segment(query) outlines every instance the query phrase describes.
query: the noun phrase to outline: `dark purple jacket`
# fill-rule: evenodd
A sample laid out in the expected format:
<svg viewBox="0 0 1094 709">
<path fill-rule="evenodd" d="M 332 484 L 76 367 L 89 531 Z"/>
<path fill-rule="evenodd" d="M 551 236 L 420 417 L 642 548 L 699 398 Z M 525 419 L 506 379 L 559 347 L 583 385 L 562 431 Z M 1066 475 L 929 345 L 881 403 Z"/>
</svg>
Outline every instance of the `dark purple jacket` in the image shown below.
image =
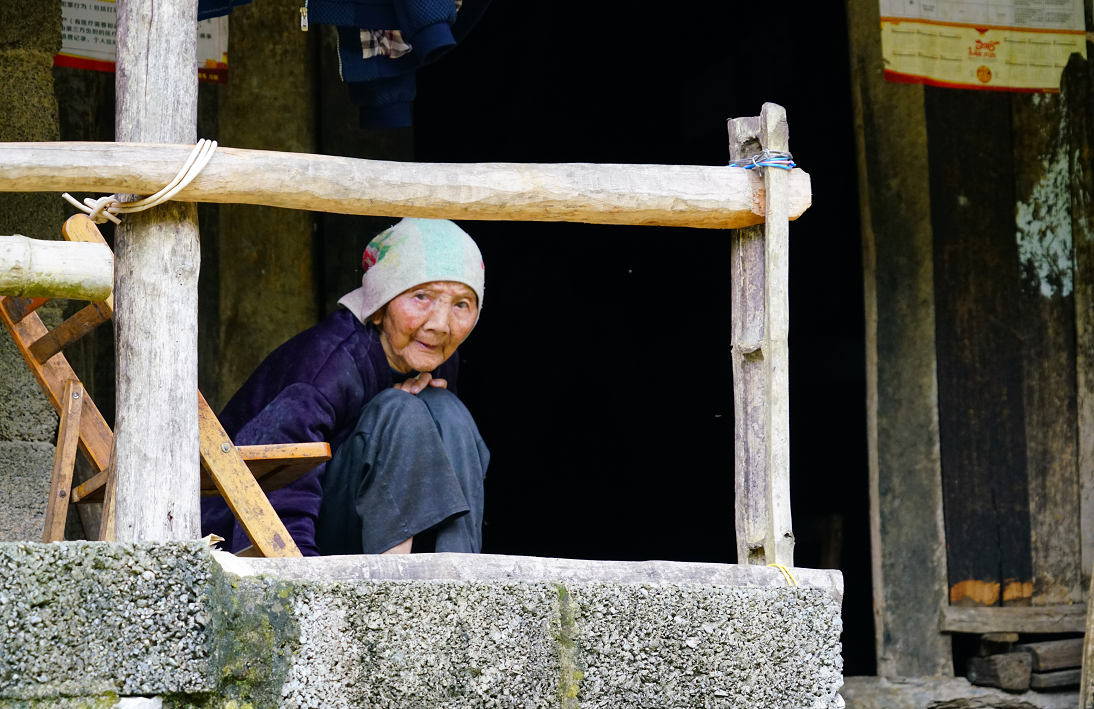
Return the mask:
<svg viewBox="0 0 1094 709">
<path fill-rule="evenodd" d="M 219 419 L 236 445 L 246 445 L 327 441 L 333 453 L 354 428 L 361 410 L 377 393 L 393 386 L 392 371 L 386 359 L 375 326 L 363 324 L 348 310 L 338 309 L 319 324 L 293 337 L 270 354 L 226 405 Z M 322 497 L 321 480 L 325 463 L 284 488 L 267 495 L 304 556 L 319 555 L 315 540 L 315 524 Z M 202 535 L 214 533 L 228 540 L 229 550 L 234 552 L 250 544 L 221 497 L 202 499 Z M 435 371 L 435 377 L 447 379 L 449 390 L 455 394 L 459 355 L 455 354 Z"/>
</svg>

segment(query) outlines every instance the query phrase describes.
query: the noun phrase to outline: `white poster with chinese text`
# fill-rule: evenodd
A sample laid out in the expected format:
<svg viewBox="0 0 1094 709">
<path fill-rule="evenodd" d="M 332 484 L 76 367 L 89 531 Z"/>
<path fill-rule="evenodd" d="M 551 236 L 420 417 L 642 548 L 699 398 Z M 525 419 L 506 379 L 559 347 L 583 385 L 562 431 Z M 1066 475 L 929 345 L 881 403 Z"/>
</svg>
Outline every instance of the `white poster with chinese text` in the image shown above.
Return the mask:
<svg viewBox="0 0 1094 709">
<path fill-rule="evenodd" d="M 116 8 L 113 0 L 61 0 L 62 16 L 62 50 L 55 57 L 55 65 L 111 72 L 115 71 L 116 43 Z M 227 83 L 228 18 L 225 16 L 197 22 L 198 76 L 201 81 Z"/>
</svg>

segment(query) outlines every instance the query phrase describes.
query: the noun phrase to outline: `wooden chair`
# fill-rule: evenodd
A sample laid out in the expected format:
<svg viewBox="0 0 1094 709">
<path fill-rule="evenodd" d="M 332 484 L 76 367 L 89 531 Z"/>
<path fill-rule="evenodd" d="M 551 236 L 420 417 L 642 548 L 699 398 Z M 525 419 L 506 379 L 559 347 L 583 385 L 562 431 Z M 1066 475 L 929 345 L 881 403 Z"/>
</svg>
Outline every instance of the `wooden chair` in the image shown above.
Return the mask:
<svg viewBox="0 0 1094 709">
<path fill-rule="evenodd" d="M 113 540 L 113 433 L 62 353 L 63 348 L 87 334 L 113 316 L 113 295 L 104 302 L 93 302 L 49 332 L 35 311 L 50 298 L 0 297 L 0 316 L 31 371 L 60 417 L 60 423 L 43 541 L 62 541 L 69 503 L 104 502 L 100 539 Z M 200 392 L 196 392 L 199 411 L 202 496 L 222 495 L 252 543 L 255 552 L 263 556 L 300 556 L 298 549 L 264 494 L 287 485 L 331 457 L 328 443 L 244 446 L 234 445 Z M 83 214 L 71 217 L 63 226 L 63 236 L 70 241 L 106 243 L 94 223 Z M 96 474 L 73 490 L 73 469 L 77 449 L 84 455 Z"/>
</svg>

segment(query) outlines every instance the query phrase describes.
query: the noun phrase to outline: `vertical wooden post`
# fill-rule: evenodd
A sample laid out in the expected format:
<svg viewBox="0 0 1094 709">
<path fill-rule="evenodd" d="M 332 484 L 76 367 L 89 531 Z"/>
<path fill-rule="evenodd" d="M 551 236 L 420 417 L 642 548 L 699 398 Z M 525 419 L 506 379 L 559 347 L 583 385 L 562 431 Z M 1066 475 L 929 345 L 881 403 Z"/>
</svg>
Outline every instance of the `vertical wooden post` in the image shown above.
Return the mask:
<svg viewBox="0 0 1094 709">
<path fill-rule="evenodd" d="M 793 565 L 793 537 L 790 510 L 789 485 L 789 448 L 788 327 L 788 175 L 784 170 L 766 169 L 767 215 L 765 224 L 734 231 L 731 244 L 732 332 L 735 417 L 735 504 L 738 563 Z M 758 155 L 761 149 L 787 150 L 788 134 L 784 109 L 774 104 L 765 104 L 761 116 L 729 120 L 730 153 L 733 161 Z"/>
<path fill-rule="evenodd" d="M 866 333 L 866 396 L 873 601 L 878 675 L 886 677 L 953 676 L 950 635 L 938 631 L 939 612 L 949 601 L 943 512 L 936 355 L 933 241 L 923 86 L 885 82 L 879 37 L 879 3 L 874 0 L 847 0 L 854 118 L 857 148 L 863 256 Z"/>
<path fill-rule="evenodd" d="M 774 557 L 774 563 L 792 566 L 794 545 L 790 499 L 789 398 L 789 359 L 788 348 L 789 326 L 789 175 L 787 170 L 768 168 L 764 170 L 766 201 L 764 230 L 765 234 L 765 267 L 766 275 L 765 336 L 767 392 L 767 497 L 769 509 L 768 530 L 765 544 L 769 558 Z M 766 102 L 761 109 L 759 140 L 764 150 L 789 151 L 788 127 L 784 107 Z"/>
<path fill-rule="evenodd" d="M 763 224 L 731 231 L 732 364 L 735 416 L 735 509 L 737 560 L 739 564 L 766 564 L 765 544 L 767 525 L 766 495 L 757 493 L 766 490 L 766 381 L 762 346 L 765 318 L 765 283 Z M 759 154 L 759 117 L 746 117 L 729 120 L 729 147 L 731 160 L 742 160 Z"/>
<path fill-rule="evenodd" d="M 200 537 L 198 417 L 193 395 L 197 387 L 197 284 L 200 259 L 195 205 L 173 202 L 141 213 L 126 216 L 116 232 L 115 332 L 117 360 L 115 534 L 117 541 L 191 539 Z M 197 0 L 126 0 L 117 6 L 116 141 L 190 144 L 196 141 L 197 95 L 196 38 Z"/>
</svg>

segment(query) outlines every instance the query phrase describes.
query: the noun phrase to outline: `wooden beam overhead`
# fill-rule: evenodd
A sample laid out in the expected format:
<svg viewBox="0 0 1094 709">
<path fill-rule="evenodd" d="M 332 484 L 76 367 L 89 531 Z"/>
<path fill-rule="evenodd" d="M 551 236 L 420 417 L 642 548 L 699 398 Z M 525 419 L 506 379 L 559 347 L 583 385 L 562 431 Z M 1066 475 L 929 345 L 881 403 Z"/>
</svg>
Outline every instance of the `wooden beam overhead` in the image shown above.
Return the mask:
<svg viewBox="0 0 1094 709">
<path fill-rule="evenodd" d="M 740 228 L 764 222 L 765 183 L 759 172 L 720 166 L 612 165 L 596 164 L 431 164 L 366 160 L 332 156 L 239 149 L 220 147 L 199 176 L 175 197 L 179 201 L 256 204 L 295 209 L 364 215 L 485 220 L 548 221 L 724 228 Z M 45 143 L 0 143 L 0 192 L 73 191 L 151 195 L 173 179 L 194 146 L 121 143 L 49 142 Z M 789 173 L 789 219 L 797 219 L 811 204 L 810 175 L 797 168 Z"/>
</svg>

